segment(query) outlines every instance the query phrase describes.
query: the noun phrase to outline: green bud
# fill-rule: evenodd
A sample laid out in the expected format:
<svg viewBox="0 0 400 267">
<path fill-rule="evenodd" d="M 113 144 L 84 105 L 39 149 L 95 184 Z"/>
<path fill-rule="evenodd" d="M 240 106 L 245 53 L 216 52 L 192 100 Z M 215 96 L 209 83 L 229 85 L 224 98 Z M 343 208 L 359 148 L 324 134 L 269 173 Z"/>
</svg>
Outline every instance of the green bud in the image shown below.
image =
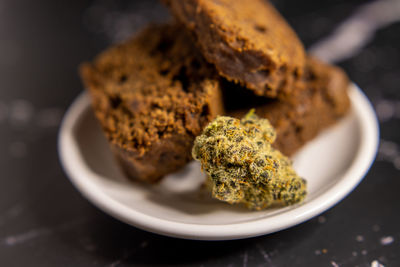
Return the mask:
<svg viewBox="0 0 400 267">
<path fill-rule="evenodd" d="M 193 158 L 201 162 L 202 168 L 208 176 L 208 184 L 210 185 L 213 197 L 232 204 L 237 203 L 244 203 L 248 208 L 258 210 L 273 206 L 289 205 L 301 202 L 306 197 L 306 181 L 296 174 L 289 159 L 271 146 L 276 138 L 276 132 L 267 119 L 260 119 L 252 109 L 242 120 L 220 115 L 206 127 L 201 135 L 196 137 L 192 152 Z"/>
</svg>

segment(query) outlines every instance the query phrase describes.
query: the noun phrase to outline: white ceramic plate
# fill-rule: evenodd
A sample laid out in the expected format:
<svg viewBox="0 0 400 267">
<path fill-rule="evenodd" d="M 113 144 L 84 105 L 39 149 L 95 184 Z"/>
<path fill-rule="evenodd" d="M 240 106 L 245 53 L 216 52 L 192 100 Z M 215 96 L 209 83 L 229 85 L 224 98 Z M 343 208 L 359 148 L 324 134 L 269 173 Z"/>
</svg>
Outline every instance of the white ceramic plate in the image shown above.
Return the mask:
<svg viewBox="0 0 400 267">
<path fill-rule="evenodd" d="M 83 94 L 72 104 L 63 121 L 59 137 L 59 151 L 62 164 L 71 181 L 86 198 L 99 208 L 122 221 L 142 229 L 169 236 L 192 239 L 209 240 L 220 240 L 244 238 L 271 233 L 299 224 L 323 212 L 337 203 L 353 190 L 365 175 L 373 161 L 377 150 L 378 140 L 378 124 L 373 110 L 368 100 L 357 86 L 352 85 L 349 92 L 352 104 L 352 109 L 349 115 L 336 125 L 325 131 L 299 151 L 294 158 L 294 166 L 298 173 L 308 181 L 308 195 L 304 203 L 289 207 L 259 211 L 251 211 L 239 206 L 234 206 L 211 199 L 199 189 L 204 177 L 197 163 L 193 162 L 181 171 L 168 176 L 162 183 L 156 186 L 142 184 L 128 181 L 115 163 L 106 141 L 93 115 L 87 95 Z"/>
</svg>

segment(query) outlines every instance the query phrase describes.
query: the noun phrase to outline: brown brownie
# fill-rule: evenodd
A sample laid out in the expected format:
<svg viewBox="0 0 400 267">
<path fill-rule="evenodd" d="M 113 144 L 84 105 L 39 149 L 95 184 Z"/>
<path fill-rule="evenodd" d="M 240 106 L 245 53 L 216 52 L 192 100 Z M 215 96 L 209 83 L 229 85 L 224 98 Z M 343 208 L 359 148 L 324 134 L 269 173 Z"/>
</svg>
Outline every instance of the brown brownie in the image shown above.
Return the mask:
<svg viewBox="0 0 400 267">
<path fill-rule="evenodd" d="M 162 0 L 169 8 L 177 19 L 186 26 L 196 39 L 205 58 L 210 62 L 214 64 L 219 73 L 230 81 L 239 82 L 246 87 L 253 90 L 256 95 L 283 98 L 301 90 L 301 85 L 292 86 L 302 74 L 305 63 L 305 54 L 303 46 L 297 36 L 277 10 L 268 1 L 258 0 L 235 1 L 229 0 Z"/>
<path fill-rule="evenodd" d="M 227 109 L 230 114 L 239 117 L 243 116 L 251 107 L 256 107 L 256 112 L 259 116 L 268 118 L 277 131 L 277 139 L 274 146 L 283 153 L 289 156 L 296 152 L 299 148 L 312 139 L 325 128 L 333 124 L 346 114 L 350 106 L 350 102 L 347 93 L 349 82 L 345 73 L 337 67 L 331 66 L 312 58 L 308 58 L 303 82 L 306 89 L 299 95 L 294 98 L 282 100 L 269 100 L 249 94 L 243 95 L 243 90 L 236 90 L 234 95 L 231 87 L 227 92 L 226 98 Z M 243 102 L 247 102 L 248 108 L 243 110 Z M 239 106 L 242 110 L 236 110 Z"/>
<path fill-rule="evenodd" d="M 223 113 L 223 106 L 217 80 L 213 79 L 213 72 L 193 48 L 190 39 L 185 36 L 184 31 L 174 25 L 150 26 L 137 36 L 125 43 L 114 46 L 101 54 L 91 63 L 84 63 L 80 69 L 82 78 L 91 96 L 94 111 L 117 157 L 130 177 L 151 182 L 155 182 L 163 176 L 176 170 L 191 160 L 191 150 L 195 136 L 200 134 L 204 126 L 218 114 Z"/>
</svg>

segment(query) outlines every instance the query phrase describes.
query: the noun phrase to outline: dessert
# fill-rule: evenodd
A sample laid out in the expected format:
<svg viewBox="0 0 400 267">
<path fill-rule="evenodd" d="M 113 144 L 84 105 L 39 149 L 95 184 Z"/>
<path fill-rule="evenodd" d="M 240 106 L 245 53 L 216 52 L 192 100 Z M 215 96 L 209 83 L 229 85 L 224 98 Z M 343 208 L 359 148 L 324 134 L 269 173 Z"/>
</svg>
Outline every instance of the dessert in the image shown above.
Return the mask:
<svg viewBox="0 0 400 267">
<path fill-rule="evenodd" d="M 270 152 L 286 163 L 285 158 L 276 149 L 289 156 L 296 152 L 302 145 L 316 136 L 320 131 L 333 124 L 349 110 L 349 100 L 347 94 L 348 78 L 340 69 L 306 56 L 302 45 L 295 34 L 271 4 L 262 0 L 240 1 L 216 0 L 164 0 L 180 23 L 149 26 L 136 36 L 125 42 L 114 46 L 99 55 L 92 63 L 83 63 L 80 69 L 82 79 L 90 94 L 94 111 L 117 158 L 130 178 L 153 183 L 184 166 L 192 157 L 191 152 L 194 140 L 217 115 L 244 116 L 248 110 L 255 107 L 258 116 L 268 119 L 277 132 L 276 141 L 267 146 Z M 269 200 L 258 204 L 247 204 L 257 209 L 273 202 Z M 286 199 L 279 199 L 288 204 Z"/>
<path fill-rule="evenodd" d="M 190 152 L 194 139 L 217 114 L 223 113 L 223 106 L 218 82 L 214 78 L 214 73 L 208 65 L 193 47 L 189 39 L 181 29 L 175 25 L 155 25 L 147 28 L 134 38 L 122 44 L 117 45 L 100 54 L 92 63 L 84 63 L 80 70 L 82 78 L 91 96 L 93 109 L 111 145 L 113 151 L 129 176 L 143 181 L 154 182 L 185 165 L 191 158 Z"/>
<path fill-rule="evenodd" d="M 302 93 L 295 97 L 283 100 L 275 99 L 267 99 L 263 97 L 258 97 L 243 90 L 235 86 L 225 89 L 225 103 L 228 114 L 238 118 L 242 117 L 251 108 L 256 107 L 256 112 L 260 117 L 268 119 L 277 131 L 277 139 L 273 145 L 284 154 L 288 156 L 292 155 L 302 146 L 307 142 L 311 140 L 324 129 L 332 125 L 345 115 L 349 109 L 350 105 L 350 101 L 347 94 L 347 90 L 349 83 L 347 76 L 340 68 L 323 63 L 315 58 L 308 57 L 303 82 L 306 89 L 302 91 Z"/>
<path fill-rule="evenodd" d="M 220 75 L 231 81 L 238 82 L 248 89 L 253 90 L 255 94 L 262 96 L 285 98 L 296 93 L 303 88 L 299 85 L 295 85 L 298 79 L 302 76 L 305 63 L 305 54 L 303 46 L 297 36 L 281 15 L 269 2 L 261 0 L 240 1 L 220 0 L 163 0 L 177 20 L 181 22 L 191 32 L 206 60 L 215 65 Z"/>
<path fill-rule="evenodd" d="M 306 181 L 298 176 L 291 166 L 291 161 L 277 150 L 272 147 L 276 134 L 274 129 L 267 119 L 260 119 L 252 110 L 241 120 L 225 116 L 219 116 L 206 127 L 201 135 L 196 137 L 192 152 L 193 158 L 199 161 L 209 180 L 213 197 L 231 204 L 243 203 L 250 209 L 260 210 L 269 207 L 295 204 L 303 200 L 306 195 Z"/>
</svg>

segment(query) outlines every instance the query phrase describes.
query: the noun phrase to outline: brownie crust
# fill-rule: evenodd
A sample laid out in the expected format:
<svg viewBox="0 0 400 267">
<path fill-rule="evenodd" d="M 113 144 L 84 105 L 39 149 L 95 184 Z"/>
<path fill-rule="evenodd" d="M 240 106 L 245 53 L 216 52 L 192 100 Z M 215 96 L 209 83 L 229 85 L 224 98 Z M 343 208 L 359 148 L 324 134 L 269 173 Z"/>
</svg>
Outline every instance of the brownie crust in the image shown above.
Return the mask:
<svg viewBox="0 0 400 267">
<path fill-rule="evenodd" d="M 242 96 L 240 92 L 237 96 L 230 96 L 230 98 L 239 98 L 241 102 L 247 101 L 256 105 L 256 113 L 261 117 L 268 118 L 277 131 L 277 138 L 273 146 L 286 155 L 291 156 L 296 152 L 305 144 L 317 136 L 321 131 L 335 123 L 347 113 L 350 107 L 350 101 L 347 92 L 349 81 L 346 75 L 340 68 L 328 65 L 313 58 L 308 58 L 303 79 L 305 90 L 295 98 L 283 100 L 269 100 L 262 99 L 252 96 Z M 248 112 L 248 109 L 235 110 L 234 106 L 227 112 L 236 117 L 241 117 Z"/>
<path fill-rule="evenodd" d="M 204 126 L 217 115 L 223 113 L 223 106 L 218 81 L 214 79 L 214 73 L 210 67 L 197 52 L 192 43 L 181 28 L 175 25 L 154 25 L 147 28 L 134 38 L 122 44 L 117 45 L 100 54 L 92 63 L 83 63 L 80 69 L 82 79 L 91 96 L 93 109 L 104 131 L 114 153 L 129 176 L 133 178 L 149 182 L 156 182 L 165 175 L 178 169 L 191 160 L 190 152 L 195 136 L 200 134 Z"/>
<path fill-rule="evenodd" d="M 204 56 L 210 63 L 214 64 L 220 75 L 231 81 L 238 83 L 254 91 L 255 95 L 285 98 L 301 90 L 299 85 L 293 86 L 302 75 L 305 64 L 305 54 L 303 46 L 300 40 L 284 19 L 269 2 L 261 0 L 238 1 L 222 0 L 162 0 L 169 8 L 174 16 L 192 33 Z"/>
</svg>

